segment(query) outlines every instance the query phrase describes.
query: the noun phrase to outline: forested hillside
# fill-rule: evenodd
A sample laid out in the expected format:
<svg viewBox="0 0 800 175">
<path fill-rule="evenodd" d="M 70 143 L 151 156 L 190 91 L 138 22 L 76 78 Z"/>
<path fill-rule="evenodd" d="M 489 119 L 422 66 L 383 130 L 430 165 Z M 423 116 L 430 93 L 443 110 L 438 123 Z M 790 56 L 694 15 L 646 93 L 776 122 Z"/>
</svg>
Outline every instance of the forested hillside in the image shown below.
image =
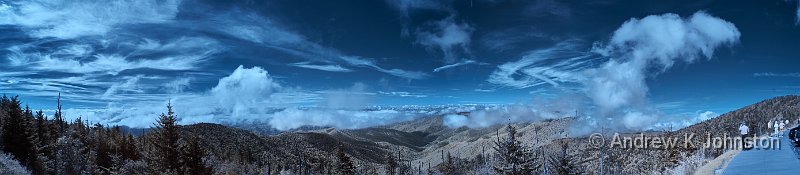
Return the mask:
<svg viewBox="0 0 800 175">
<path fill-rule="evenodd" d="M 350 130 L 323 128 L 281 133 L 276 135 L 263 135 L 253 131 L 216 124 L 202 123 L 182 126 L 176 124 L 176 113 L 168 104 L 151 129 L 133 136 L 129 129 L 92 124 L 80 119 L 65 121 L 59 100 L 55 112 L 51 115 L 32 110 L 16 97 L 4 97 L 1 102 L 0 121 L 0 142 L 0 174 L 244 174 L 527 174 L 547 172 L 553 174 L 596 174 L 602 172 L 660 174 L 691 173 L 706 161 L 719 155 L 724 150 L 680 149 L 595 149 L 588 146 L 586 137 L 567 137 L 565 130 L 576 119 L 572 117 L 531 123 L 517 123 L 480 129 L 470 128 L 449 128 L 442 126 L 440 115 L 378 127 Z M 752 125 L 755 131 L 761 130 L 756 123 L 765 123 L 777 116 L 784 120 L 797 121 L 799 96 L 784 96 L 764 101 L 676 131 L 650 132 L 646 134 L 668 136 L 691 132 L 734 133 L 733 127 L 743 120 Z"/>
</svg>

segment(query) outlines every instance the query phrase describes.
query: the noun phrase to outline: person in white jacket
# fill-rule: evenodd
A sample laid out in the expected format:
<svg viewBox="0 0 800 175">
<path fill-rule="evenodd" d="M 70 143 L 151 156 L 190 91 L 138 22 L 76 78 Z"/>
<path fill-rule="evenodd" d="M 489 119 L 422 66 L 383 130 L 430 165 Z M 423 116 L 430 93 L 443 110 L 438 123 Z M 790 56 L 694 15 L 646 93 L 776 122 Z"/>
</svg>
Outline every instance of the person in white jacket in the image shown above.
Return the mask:
<svg viewBox="0 0 800 175">
<path fill-rule="evenodd" d="M 781 121 L 779 125 L 780 136 L 778 137 L 783 137 L 783 133 L 785 132 L 785 127 L 786 123 L 783 121 Z"/>
<path fill-rule="evenodd" d="M 779 130 L 779 123 L 777 120 L 773 122 L 774 133 L 776 137 L 780 135 Z"/>
<path fill-rule="evenodd" d="M 741 137 L 741 147 L 739 147 L 743 150 L 747 150 L 749 149 L 749 145 L 746 144 L 745 139 L 746 138 L 749 131 L 749 128 L 744 122 L 740 124 L 739 129 Z"/>
</svg>

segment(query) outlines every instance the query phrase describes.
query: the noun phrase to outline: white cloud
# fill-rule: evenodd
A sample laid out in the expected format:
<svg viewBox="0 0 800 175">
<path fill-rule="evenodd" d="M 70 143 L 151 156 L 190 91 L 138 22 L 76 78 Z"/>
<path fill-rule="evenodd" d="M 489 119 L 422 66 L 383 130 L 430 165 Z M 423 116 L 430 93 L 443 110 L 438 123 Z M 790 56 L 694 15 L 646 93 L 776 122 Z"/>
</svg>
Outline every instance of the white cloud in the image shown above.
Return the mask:
<svg viewBox="0 0 800 175">
<path fill-rule="evenodd" d="M 398 69 L 386 69 L 378 66 L 372 61 L 365 58 L 353 56 L 340 56 L 340 58 L 350 65 L 361 67 L 366 67 L 371 68 L 377 71 L 403 78 L 412 79 L 423 79 L 429 76 L 427 74 L 422 72 L 416 71 L 409 71 Z"/>
<path fill-rule="evenodd" d="M 429 48 L 435 48 L 440 50 L 443 55 L 445 63 L 451 63 L 455 62 L 460 53 L 469 54 L 469 49 L 471 41 L 471 36 L 475 29 L 467 23 L 457 23 L 453 17 L 449 17 L 442 20 L 430 23 L 428 27 L 418 28 L 416 33 L 417 41 L 420 44 Z"/>
<path fill-rule="evenodd" d="M 438 72 L 444 70 L 453 68 L 457 67 L 462 66 L 473 64 L 482 65 L 488 65 L 488 63 L 484 63 L 475 61 L 473 60 L 466 60 L 456 63 L 442 66 L 434 69 L 433 72 Z"/>
<path fill-rule="evenodd" d="M 185 89 L 189 88 L 190 86 L 190 82 L 195 78 L 189 77 L 181 77 L 183 78 L 178 78 L 171 81 L 165 84 L 165 87 L 169 93 L 183 93 Z"/>
<path fill-rule="evenodd" d="M 126 70 L 148 68 L 148 69 L 169 70 L 191 70 L 197 68 L 197 65 L 219 51 L 215 41 L 204 38 L 180 38 L 163 44 L 150 40 L 143 40 L 146 42 L 133 44 L 123 43 L 119 43 L 118 47 L 126 47 L 128 45 L 134 49 L 130 52 L 109 54 L 105 53 L 98 53 L 91 44 L 71 44 L 60 47 L 51 52 L 29 51 L 30 50 L 36 50 L 36 46 L 16 46 L 9 48 L 10 53 L 6 58 L 11 62 L 13 66 L 27 66 L 31 69 L 43 71 L 54 71 L 83 74 L 90 73 L 110 74 L 115 75 Z M 156 58 L 153 54 L 159 55 Z"/>
<path fill-rule="evenodd" d="M 131 92 L 137 92 L 141 93 L 142 91 L 143 90 L 139 89 L 138 84 L 139 80 L 142 79 L 143 75 L 138 75 L 131 77 L 127 78 L 127 80 L 121 83 L 112 85 L 112 86 L 107 89 L 103 95 L 104 98 L 108 98 L 122 91 Z"/>
<path fill-rule="evenodd" d="M 614 33 L 608 44 L 595 46 L 594 51 L 612 59 L 597 68 L 587 70 L 583 73 L 589 78 L 583 83 L 587 86 L 586 93 L 599 108 L 601 116 L 610 117 L 623 113 L 623 125 L 629 129 L 640 129 L 655 122 L 658 117 L 657 113 L 653 112 L 648 105 L 647 95 L 648 89 L 645 80 L 650 74 L 658 74 L 672 67 L 676 62 L 691 63 L 702 57 L 710 59 L 717 47 L 727 46 L 737 43 L 741 33 L 732 23 L 709 15 L 703 12 L 698 12 L 685 19 L 673 14 L 653 15 L 640 19 L 632 19 L 627 21 L 618 29 Z"/>
<path fill-rule="evenodd" d="M 575 51 L 579 45 L 577 40 L 569 40 L 558 43 L 553 47 L 529 52 L 519 60 L 502 64 L 493 72 L 489 76 L 488 82 L 495 84 L 521 89 L 548 84 L 557 86 L 561 83 L 580 82 L 583 77 L 575 72 L 587 68 L 589 64 L 588 60 L 592 58 L 586 55 L 586 53 Z M 554 60 L 561 60 L 554 63 Z"/>
<path fill-rule="evenodd" d="M 407 92 L 401 91 L 394 91 L 390 92 L 378 91 L 379 94 L 384 95 L 392 96 L 407 97 L 427 97 L 427 95 L 416 93 Z"/>
<path fill-rule="evenodd" d="M 499 124 L 515 123 L 520 122 L 534 122 L 546 119 L 554 119 L 568 117 L 573 117 L 576 115 L 572 111 L 578 110 L 582 109 L 582 103 L 583 99 L 577 96 L 568 94 L 565 94 L 553 99 L 546 99 L 539 101 L 534 101 L 529 104 L 518 104 L 497 106 L 493 106 L 485 109 L 466 111 L 470 114 L 467 116 L 452 114 L 446 115 L 443 120 L 443 124 L 451 128 L 465 127 L 474 128 L 483 128 Z"/>
<path fill-rule="evenodd" d="M 791 77 L 796 78 L 800 77 L 800 72 L 784 73 L 777 73 L 767 72 L 763 72 L 761 73 L 754 73 L 753 76 L 758 77 Z"/>
<path fill-rule="evenodd" d="M 796 25 L 800 25 L 800 1 L 797 1 L 797 6 L 798 6 L 796 10 L 795 26 Z M 786 0 L 787 2 L 791 0 Z"/>
<path fill-rule="evenodd" d="M 320 70 L 324 71 L 337 72 L 352 72 L 352 70 L 342 67 L 339 65 L 319 65 L 311 64 L 307 62 L 300 62 L 296 63 L 289 64 L 289 65 L 303 68 Z"/>
<path fill-rule="evenodd" d="M 279 84 L 275 83 L 266 70 L 259 67 L 245 68 L 241 65 L 228 76 L 221 78 L 216 86 L 215 86 L 210 90 L 210 94 L 217 100 L 218 106 L 230 112 L 234 117 L 239 116 L 244 113 L 249 113 L 250 110 L 256 109 L 268 102 L 273 92 L 281 87 Z"/>
<path fill-rule="evenodd" d="M 491 74 L 488 80 L 490 83 L 517 88 L 525 88 L 547 84 L 558 87 L 565 83 L 580 85 L 581 89 L 597 108 L 598 118 L 611 118 L 624 129 L 642 129 L 655 123 L 660 115 L 647 101 L 648 87 L 645 80 L 667 70 L 677 63 L 690 64 L 702 58 L 710 59 L 717 48 L 736 44 L 741 34 L 734 24 L 700 11 L 687 18 L 682 18 L 675 14 L 651 15 L 640 19 L 632 18 L 621 25 L 614 33 L 608 43 L 595 43 L 591 53 L 578 52 L 576 41 L 569 41 L 562 42 L 551 48 L 537 50 L 530 52 L 518 61 L 502 64 Z M 593 62 L 606 60 L 597 67 Z"/>
<path fill-rule="evenodd" d="M 355 83 L 353 86 L 347 89 L 336 90 L 326 91 L 324 96 L 325 98 L 322 105 L 327 108 L 332 109 L 358 109 L 366 106 L 372 102 L 374 98 L 374 93 L 368 93 L 365 84 L 361 83 Z"/>
<path fill-rule="evenodd" d="M 260 16 L 254 13 L 246 13 L 238 11 L 234 11 L 229 13 L 217 16 L 209 23 L 205 21 L 198 21 L 210 26 L 222 26 L 213 30 L 225 33 L 240 39 L 264 45 L 266 47 L 274 49 L 306 59 L 307 61 L 291 64 L 292 66 L 320 70 L 338 72 L 349 72 L 353 71 L 347 66 L 369 68 L 374 70 L 403 78 L 412 79 L 421 79 L 427 77 L 427 74 L 416 71 L 410 71 L 399 69 L 389 69 L 380 66 L 369 58 L 345 54 L 334 48 L 326 47 L 310 40 L 304 36 L 298 33 L 282 27 L 269 19 Z M 313 64 L 315 63 L 324 63 L 325 65 Z M 334 65 L 331 63 L 342 63 L 338 65 Z"/>
<path fill-rule="evenodd" d="M 118 25 L 144 23 L 160 23 L 167 22 L 173 19 L 177 13 L 181 0 L 138 0 L 134 1 L 122 0 L 106 0 L 102 1 L 80 0 L 33 0 L 29 1 L 17 1 L 4 3 L 0 9 L 0 24 L 15 25 L 23 26 L 29 29 L 28 33 L 32 36 L 40 37 L 72 38 L 90 35 L 103 35 L 112 30 Z"/>
<path fill-rule="evenodd" d="M 364 111 L 340 110 L 330 110 L 310 109 L 304 110 L 296 108 L 287 108 L 285 110 L 275 113 L 269 121 L 270 125 L 279 130 L 285 130 L 297 128 L 304 126 L 322 126 L 333 127 L 341 129 L 354 129 L 382 125 L 413 119 L 415 116 L 392 110 Z"/>
<path fill-rule="evenodd" d="M 409 18 L 410 13 L 412 10 L 423 9 L 435 10 L 439 10 L 450 9 L 444 4 L 439 1 L 417 0 L 386 0 L 386 2 L 400 12 L 401 16 L 405 18 Z"/>
<path fill-rule="evenodd" d="M 720 115 L 712 111 L 697 111 L 697 112 L 685 114 L 681 114 L 676 116 L 670 116 L 676 119 L 672 119 L 674 120 L 660 122 L 655 124 L 653 128 L 659 130 L 668 129 L 672 128 L 674 130 L 690 126 L 697 123 L 701 122 L 718 117 Z"/>
</svg>

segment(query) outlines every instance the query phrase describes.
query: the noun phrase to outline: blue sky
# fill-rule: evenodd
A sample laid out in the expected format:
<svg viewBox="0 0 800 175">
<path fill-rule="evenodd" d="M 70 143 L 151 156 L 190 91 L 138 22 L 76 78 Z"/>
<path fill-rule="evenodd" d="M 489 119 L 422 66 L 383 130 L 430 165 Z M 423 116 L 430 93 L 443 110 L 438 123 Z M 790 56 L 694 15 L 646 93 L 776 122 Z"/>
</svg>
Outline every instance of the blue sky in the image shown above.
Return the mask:
<svg viewBox="0 0 800 175">
<path fill-rule="evenodd" d="M 55 98 L 60 91 L 70 117 L 80 116 L 104 123 L 146 127 L 167 101 L 173 101 L 186 123 L 205 121 L 216 122 L 274 115 L 282 109 L 310 106 L 344 109 L 375 105 L 503 104 L 536 104 L 566 97 L 586 110 L 587 115 L 614 118 L 629 128 L 641 127 L 637 123 L 681 122 L 724 113 L 767 98 L 800 92 L 800 51 L 800 19 L 797 1 L 565 1 L 547 0 L 525 1 L 484 0 L 462 1 L 376 0 L 370 1 L 182 1 L 178 0 L 104 1 L 31 0 L 27 1 L 2 1 L 0 8 L 0 91 L 9 95 L 20 95 L 32 108 L 49 110 L 55 107 Z M 312 118 L 319 113 L 303 114 Z M 391 121 L 404 119 L 393 116 Z M 356 114 L 341 114 L 346 118 Z"/>
</svg>

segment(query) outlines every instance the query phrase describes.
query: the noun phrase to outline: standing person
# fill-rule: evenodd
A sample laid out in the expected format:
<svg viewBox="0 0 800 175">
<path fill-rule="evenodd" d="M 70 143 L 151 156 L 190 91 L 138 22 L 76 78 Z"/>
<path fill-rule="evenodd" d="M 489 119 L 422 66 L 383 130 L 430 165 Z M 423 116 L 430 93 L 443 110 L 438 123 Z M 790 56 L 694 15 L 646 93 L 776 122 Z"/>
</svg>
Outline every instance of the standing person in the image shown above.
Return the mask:
<svg viewBox="0 0 800 175">
<path fill-rule="evenodd" d="M 787 124 L 783 121 L 781 121 L 779 125 L 779 131 L 780 129 L 779 137 L 783 137 L 783 134 L 785 130 L 785 125 Z"/>
<path fill-rule="evenodd" d="M 767 128 L 767 132 L 770 137 L 772 136 L 772 133 L 770 129 L 769 129 L 772 125 L 772 121 L 770 121 L 772 120 L 768 121 L 766 128 Z"/>
<path fill-rule="evenodd" d="M 774 134 L 776 138 L 779 134 L 779 123 L 777 120 L 773 122 Z"/>
<path fill-rule="evenodd" d="M 742 122 L 739 127 L 740 134 L 741 140 L 741 147 L 739 147 L 743 150 L 748 150 L 749 148 L 749 147 L 746 143 L 745 139 L 747 138 L 747 135 L 749 131 L 749 129 L 745 123 L 743 122 Z"/>
</svg>

